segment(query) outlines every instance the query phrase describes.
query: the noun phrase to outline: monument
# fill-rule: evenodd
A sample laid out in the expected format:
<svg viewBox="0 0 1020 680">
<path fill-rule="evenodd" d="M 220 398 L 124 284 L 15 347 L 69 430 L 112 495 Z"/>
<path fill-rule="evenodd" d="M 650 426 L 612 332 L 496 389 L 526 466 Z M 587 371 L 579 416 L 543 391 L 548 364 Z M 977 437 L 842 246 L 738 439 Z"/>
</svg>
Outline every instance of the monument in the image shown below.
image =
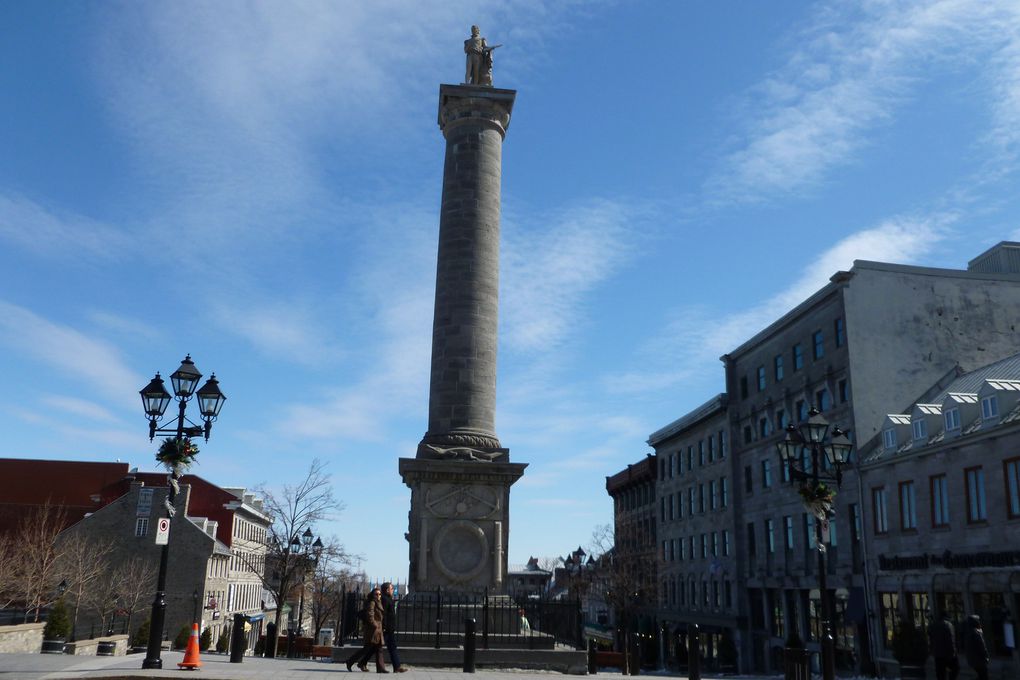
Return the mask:
<svg viewBox="0 0 1020 680">
<path fill-rule="evenodd" d="M 475 25 L 470 38 L 465 40 L 466 74 L 464 85 L 440 85 L 438 122 L 446 143 L 440 218 L 427 432 L 418 446 L 415 457 L 399 459 L 399 472 L 412 493 L 409 517 L 409 583 L 412 593 L 434 590 L 504 592 L 507 566 L 510 486 L 522 476 L 527 464 L 511 463 L 508 449 L 502 446 L 495 431 L 500 211 L 501 154 L 516 91 L 492 87 L 492 51 L 500 46 L 488 46 Z"/>
</svg>

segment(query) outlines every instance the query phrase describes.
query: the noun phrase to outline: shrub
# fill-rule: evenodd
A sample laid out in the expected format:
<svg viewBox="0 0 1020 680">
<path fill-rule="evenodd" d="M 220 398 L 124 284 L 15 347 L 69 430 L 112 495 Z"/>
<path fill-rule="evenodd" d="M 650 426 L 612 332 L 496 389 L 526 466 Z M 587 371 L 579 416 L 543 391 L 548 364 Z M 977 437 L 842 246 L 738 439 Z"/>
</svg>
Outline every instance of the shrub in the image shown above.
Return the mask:
<svg viewBox="0 0 1020 680">
<path fill-rule="evenodd" d="M 203 631 L 200 637 L 199 643 L 200 651 L 207 652 L 212 643 L 212 632 L 210 628 L 206 627 Z"/>
<path fill-rule="evenodd" d="M 220 653 L 226 653 L 229 648 L 229 633 L 225 628 L 221 633 L 217 641 L 216 646 L 216 651 Z"/>
<path fill-rule="evenodd" d="M 44 631 L 44 639 L 51 640 L 66 640 L 70 633 L 71 623 L 67 609 L 62 599 L 59 599 L 50 609 L 47 617 L 47 621 Z"/>
<path fill-rule="evenodd" d="M 137 647 L 142 647 L 147 646 L 150 633 L 150 620 L 146 619 L 137 629 L 131 639 L 131 645 Z"/>
<path fill-rule="evenodd" d="M 178 650 L 186 648 L 191 632 L 191 628 L 186 625 L 180 629 L 173 642 L 173 648 Z"/>
</svg>

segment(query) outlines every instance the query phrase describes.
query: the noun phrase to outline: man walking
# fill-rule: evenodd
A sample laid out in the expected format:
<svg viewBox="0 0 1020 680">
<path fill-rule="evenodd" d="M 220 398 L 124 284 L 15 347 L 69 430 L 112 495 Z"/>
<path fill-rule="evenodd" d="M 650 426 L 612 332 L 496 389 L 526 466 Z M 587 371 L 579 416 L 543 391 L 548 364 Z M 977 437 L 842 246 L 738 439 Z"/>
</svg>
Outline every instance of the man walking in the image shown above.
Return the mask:
<svg viewBox="0 0 1020 680">
<path fill-rule="evenodd" d="M 972 614 L 968 619 L 968 630 L 965 640 L 965 652 L 968 663 L 974 671 L 978 680 L 988 680 L 988 670 L 989 656 L 981 625 L 980 617 Z"/>
<path fill-rule="evenodd" d="M 395 636 L 395 606 L 393 598 L 393 584 L 385 581 L 382 585 L 383 623 L 383 636 L 394 672 L 406 672 L 408 669 L 400 664 Z"/>
<path fill-rule="evenodd" d="M 947 613 L 943 612 L 938 622 L 933 622 L 928 631 L 929 643 L 929 648 L 934 659 L 936 676 L 937 680 L 956 680 L 959 673 L 959 664 L 954 627 L 950 621 Z"/>
</svg>

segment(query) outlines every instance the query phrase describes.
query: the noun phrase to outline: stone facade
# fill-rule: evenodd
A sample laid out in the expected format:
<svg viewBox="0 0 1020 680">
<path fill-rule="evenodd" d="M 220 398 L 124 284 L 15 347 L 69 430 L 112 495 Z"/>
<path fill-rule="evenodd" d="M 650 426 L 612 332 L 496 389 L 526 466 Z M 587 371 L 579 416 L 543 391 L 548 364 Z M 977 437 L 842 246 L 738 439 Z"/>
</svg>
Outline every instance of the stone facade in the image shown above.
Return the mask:
<svg viewBox="0 0 1020 680">
<path fill-rule="evenodd" d="M 736 480 L 732 458 L 729 454 L 729 438 L 726 395 L 720 394 L 681 418 L 651 435 L 647 443 L 654 448 L 658 475 L 656 489 L 659 600 L 659 624 L 668 634 L 665 652 L 669 661 L 683 658 L 688 624 L 698 624 L 702 635 L 705 661 L 712 667 L 721 659 L 726 666 L 733 663 L 731 650 L 741 642 L 740 624 L 739 570 L 735 542 L 736 530 L 732 491 Z"/>
<path fill-rule="evenodd" d="M 522 474 L 526 465 L 510 463 L 509 450 L 502 448 L 495 431 L 501 159 L 502 148 L 516 92 L 488 87 L 441 85 L 438 123 L 446 139 L 446 146 L 438 248 L 428 426 L 414 459 L 400 458 L 399 472 L 412 493 L 409 517 L 409 584 L 412 591 L 431 591 L 435 589 L 504 591 L 507 568 L 510 487 Z"/>
<path fill-rule="evenodd" d="M 733 453 L 739 482 L 735 486 L 736 538 L 747 617 L 742 670 L 778 670 L 783 641 L 794 630 L 815 651 L 818 601 L 813 518 L 806 513 L 774 449 L 787 423 L 803 421 L 809 408 L 816 405 L 828 421 L 850 432 L 854 442 L 866 442 L 880 431 L 889 408 L 897 404 L 907 405 L 958 366 L 970 370 L 1016 351 L 1020 337 L 1014 321 L 1020 314 L 1020 274 L 950 270 L 857 261 L 850 272 L 838 272 L 825 287 L 724 357 Z M 861 527 L 866 518 L 856 474 L 849 473 L 837 496 L 829 547 L 829 586 L 836 600 L 837 665 L 852 667 L 855 656 L 867 658 L 870 650 L 861 643 L 876 637 L 868 629 Z"/>
<path fill-rule="evenodd" d="M 891 665 L 893 638 L 904 619 L 924 629 L 932 618 L 947 613 L 961 636 L 964 617 L 975 614 L 981 617 L 991 659 L 991 677 L 1020 677 L 1020 653 L 1016 648 L 1016 621 L 1020 619 L 1020 354 L 933 386 L 920 402 L 887 416 L 882 433 L 861 446 L 861 474 L 866 512 L 867 564 L 878 623 L 876 650 Z M 1012 650 L 1006 642 L 1010 637 L 1015 641 Z"/>
</svg>

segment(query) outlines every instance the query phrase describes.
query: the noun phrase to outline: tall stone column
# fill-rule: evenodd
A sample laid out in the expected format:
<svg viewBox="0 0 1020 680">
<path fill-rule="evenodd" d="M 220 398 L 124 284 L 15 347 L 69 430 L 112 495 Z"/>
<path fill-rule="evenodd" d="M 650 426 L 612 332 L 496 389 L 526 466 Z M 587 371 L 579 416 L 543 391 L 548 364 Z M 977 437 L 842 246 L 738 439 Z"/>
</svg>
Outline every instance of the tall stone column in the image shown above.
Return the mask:
<svg viewBox="0 0 1020 680">
<path fill-rule="evenodd" d="M 516 92 L 482 85 L 440 85 L 439 125 L 446 139 L 434 313 L 428 428 L 413 458 L 400 458 L 399 471 L 412 493 L 409 521 L 409 581 L 413 591 L 428 592 L 437 589 L 502 591 L 507 567 L 510 486 L 522 475 L 526 465 L 510 463 L 509 450 L 501 446 L 495 430 L 500 214 L 501 153 Z"/>
</svg>

